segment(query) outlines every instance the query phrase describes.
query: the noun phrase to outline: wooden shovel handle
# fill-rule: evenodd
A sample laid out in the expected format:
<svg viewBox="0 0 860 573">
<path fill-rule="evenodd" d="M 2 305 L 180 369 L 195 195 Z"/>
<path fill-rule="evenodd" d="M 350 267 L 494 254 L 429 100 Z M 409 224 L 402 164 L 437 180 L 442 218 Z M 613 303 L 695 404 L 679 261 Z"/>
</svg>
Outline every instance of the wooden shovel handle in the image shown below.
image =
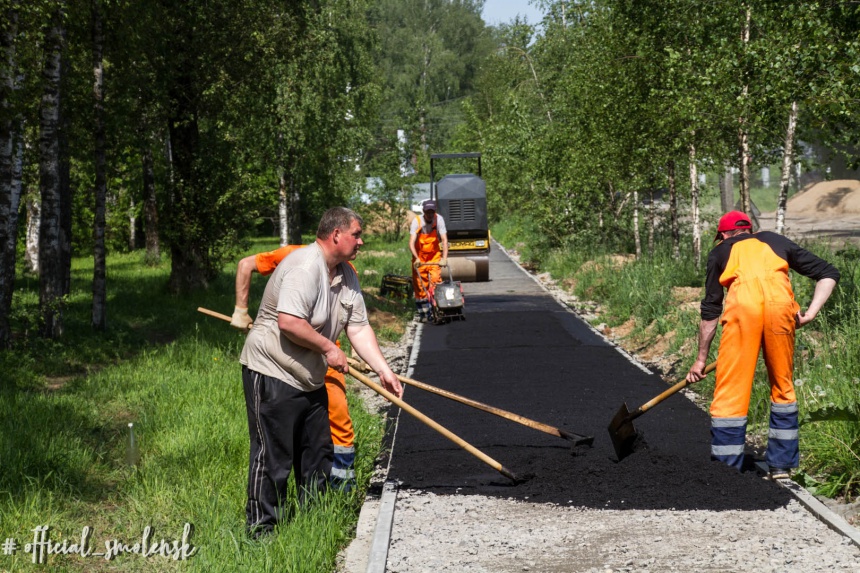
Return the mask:
<svg viewBox="0 0 860 573">
<path fill-rule="evenodd" d="M 644 404 L 637 410 L 631 414 L 630 419 L 640 416 L 653 407 L 672 395 L 689 385 L 685 377 L 683 378 L 671 387 L 654 398 Z M 703 373 L 706 375 L 715 370 L 717 365 L 716 360 L 706 366 Z"/>
<path fill-rule="evenodd" d="M 569 433 L 556 427 L 533 420 L 509 411 L 504 410 L 457 394 L 401 375 L 395 375 L 402 383 L 436 394 L 463 404 L 504 418 L 542 432 L 576 442 L 587 441 L 589 437 Z M 354 359 L 348 358 L 348 363 L 352 366 L 363 369 L 363 365 Z"/>
<path fill-rule="evenodd" d="M 231 322 L 232 318 L 231 317 L 221 313 L 207 309 L 203 307 L 198 307 L 198 311 L 204 314 L 227 321 L 227 322 Z"/>
<path fill-rule="evenodd" d="M 517 477 L 498 462 L 470 444 L 455 434 L 380 386 L 350 365 L 349 373 L 360 382 L 416 418 L 423 423 L 436 431 L 499 472 L 513 481 L 518 481 Z"/>
<path fill-rule="evenodd" d="M 213 317 L 218 318 L 227 322 L 232 322 L 232 318 L 230 316 L 214 311 L 207 309 L 203 307 L 198 307 L 198 311 L 202 313 Z M 246 330 L 250 330 L 254 323 L 248 325 Z"/>
</svg>

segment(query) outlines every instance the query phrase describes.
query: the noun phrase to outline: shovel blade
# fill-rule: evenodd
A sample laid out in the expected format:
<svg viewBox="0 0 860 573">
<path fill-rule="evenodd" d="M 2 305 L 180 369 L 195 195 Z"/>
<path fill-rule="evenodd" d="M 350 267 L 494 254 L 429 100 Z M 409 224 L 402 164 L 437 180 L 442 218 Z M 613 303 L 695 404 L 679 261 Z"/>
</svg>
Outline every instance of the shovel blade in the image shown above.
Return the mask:
<svg viewBox="0 0 860 573">
<path fill-rule="evenodd" d="M 618 459 L 620 461 L 634 452 L 634 446 L 637 439 L 637 433 L 635 429 L 626 402 L 619 409 L 611 421 L 608 427 L 609 434 Z"/>
</svg>

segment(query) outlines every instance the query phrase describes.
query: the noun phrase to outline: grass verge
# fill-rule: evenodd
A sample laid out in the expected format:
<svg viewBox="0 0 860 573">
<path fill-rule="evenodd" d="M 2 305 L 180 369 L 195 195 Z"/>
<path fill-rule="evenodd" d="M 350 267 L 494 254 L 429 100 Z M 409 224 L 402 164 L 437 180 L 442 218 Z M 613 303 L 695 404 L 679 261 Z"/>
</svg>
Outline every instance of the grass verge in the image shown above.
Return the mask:
<svg viewBox="0 0 860 573">
<path fill-rule="evenodd" d="M 47 568 L 52 571 L 283 571 L 317 573 L 334 570 L 337 553 L 351 539 L 376 459 L 382 449 L 383 421 L 365 409 L 353 388 L 347 392 L 356 433 L 358 490 L 348 494 L 334 493 L 306 509 L 298 508 L 290 497 L 290 517 L 275 536 L 257 543 L 244 535 L 244 511 L 248 458 L 248 434 L 238 357 L 244 336 L 220 321 L 196 312 L 198 305 L 229 314 L 233 301 L 235 267 L 226 268 L 207 291 L 188 297 L 171 296 L 165 289 L 170 265 L 146 266 L 141 252 L 108 257 L 108 333 L 92 333 L 89 322 L 92 263 L 80 258 L 73 263 L 72 288 L 65 311 L 66 334 L 61 341 L 43 341 L 35 336 L 39 284 L 31 277 L 19 277 L 15 294 L 14 348 L 0 353 L 0 536 L 18 540 L 16 554 L 0 556 L 0 571 L 27 571 Z M 48 525 L 52 543 L 80 543 L 84 528 L 90 528 L 88 543 L 92 553 L 117 549 L 114 539 L 134 547 L 150 528 L 149 546 L 163 540 L 181 545 L 187 523 L 194 527 L 186 535 L 186 554 L 194 547 L 194 554 L 184 561 L 166 549 L 147 558 L 132 552 L 106 556 L 55 553 L 47 556 L 39 567 L 25 548 L 39 525 Z M 376 242 L 371 238 L 356 263 L 363 283 L 372 291 L 381 274 L 409 268 L 407 247 Z M 397 341 L 412 313 L 404 305 L 368 297 L 368 306 L 383 327 L 376 330 L 381 341 Z M 129 448 L 129 423 L 133 423 L 141 461 L 135 466 L 125 463 Z M 266 280 L 254 279 L 250 301 L 258 303 Z M 272 241 L 256 241 L 250 253 L 277 247 Z"/>
</svg>

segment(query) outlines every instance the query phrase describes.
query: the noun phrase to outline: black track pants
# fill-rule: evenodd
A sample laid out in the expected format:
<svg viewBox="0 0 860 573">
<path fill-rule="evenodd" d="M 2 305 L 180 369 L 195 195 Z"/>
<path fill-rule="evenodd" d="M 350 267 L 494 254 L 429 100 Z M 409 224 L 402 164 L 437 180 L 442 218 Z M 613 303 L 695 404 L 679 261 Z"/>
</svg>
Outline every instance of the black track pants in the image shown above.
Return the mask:
<svg viewBox="0 0 860 573">
<path fill-rule="evenodd" d="M 287 494 L 287 485 L 290 472 L 294 467 L 297 488 L 302 503 L 309 493 L 325 492 L 333 461 L 333 448 L 329 426 L 327 396 L 325 386 L 311 392 L 303 392 L 278 379 L 260 374 L 243 366 L 243 382 L 249 426 L 250 448 L 246 516 L 248 532 L 257 533 L 271 531 L 282 518 Z"/>
</svg>

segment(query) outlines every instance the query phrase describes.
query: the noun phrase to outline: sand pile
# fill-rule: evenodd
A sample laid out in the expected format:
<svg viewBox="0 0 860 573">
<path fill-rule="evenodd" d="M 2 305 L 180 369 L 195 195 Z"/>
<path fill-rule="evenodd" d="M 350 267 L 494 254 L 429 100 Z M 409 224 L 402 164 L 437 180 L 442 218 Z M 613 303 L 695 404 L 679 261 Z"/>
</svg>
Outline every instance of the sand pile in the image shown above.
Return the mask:
<svg viewBox="0 0 860 573">
<path fill-rule="evenodd" d="M 816 217 L 821 217 L 856 214 L 860 216 L 860 180 L 853 180 L 845 179 L 819 182 L 808 185 L 789 199 L 787 203 L 787 213 L 797 216 Z"/>
</svg>

